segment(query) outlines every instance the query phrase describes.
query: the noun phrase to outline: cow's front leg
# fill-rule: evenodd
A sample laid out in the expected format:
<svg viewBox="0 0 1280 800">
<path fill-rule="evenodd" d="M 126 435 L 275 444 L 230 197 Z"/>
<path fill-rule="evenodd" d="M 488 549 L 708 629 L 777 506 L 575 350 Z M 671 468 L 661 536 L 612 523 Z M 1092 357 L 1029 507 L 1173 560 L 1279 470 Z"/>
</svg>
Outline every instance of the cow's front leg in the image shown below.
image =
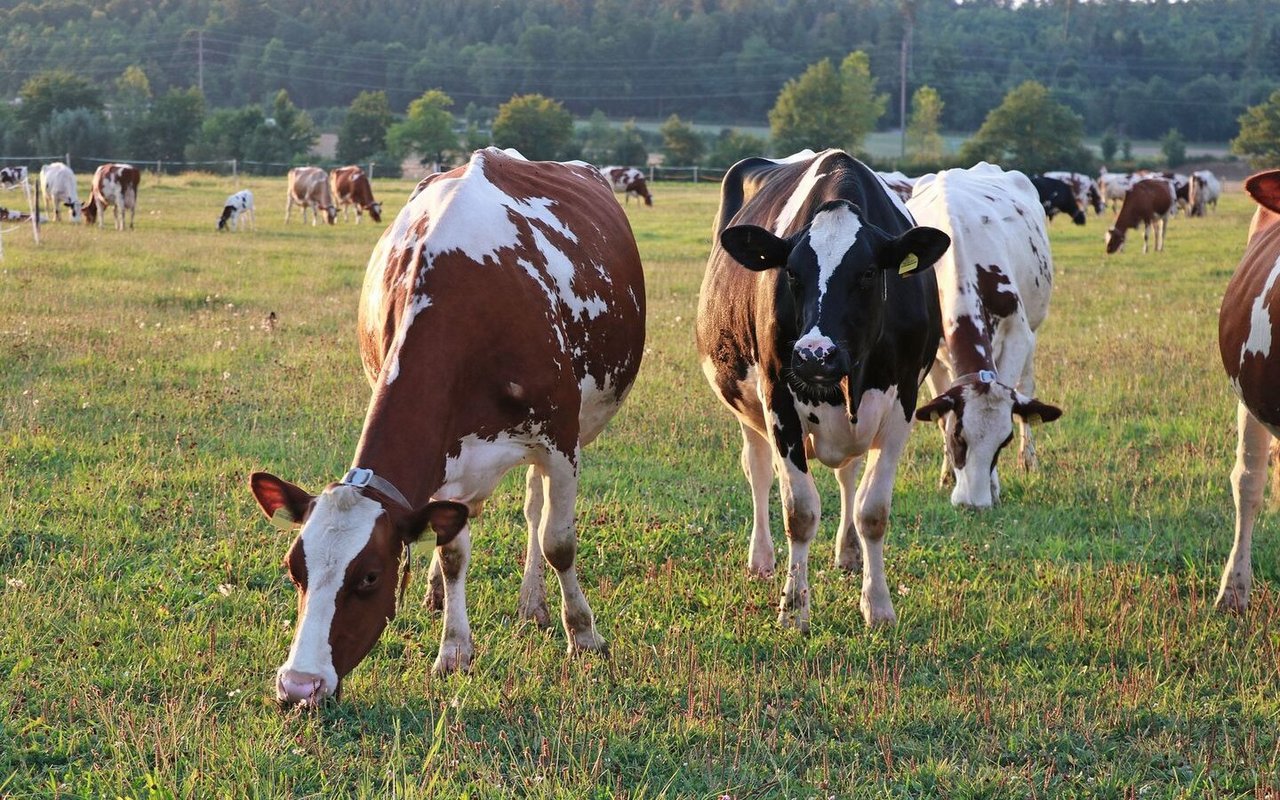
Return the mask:
<svg viewBox="0 0 1280 800">
<path fill-rule="evenodd" d="M 857 528 L 855 520 L 856 496 L 859 474 L 864 463 L 863 457 L 858 456 L 834 471 L 840 489 L 841 505 L 840 526 L 837 534 L 835 552 L 835 563 L 838 568 L 854 574 L 862 569 L 862 554 L 857 535 Z M 948 466 L 944 459 L 944 469 Z"/>
<path fill-rule="evenodd" d="M 753 520 L 749 548 L 748 573 L 761 577 L 773 576 L 776 564 L 770 528 L 769 498 L 772 487 L 774 474 L 771 449 L 768 440 L 745 423 L 740 423 L 743 440 L 741 466 L 751 488 L 753 507 Z"/>
<path fill-rule="evenodd" d="M 585 651 L 607 652 L 607 643 L 596 631 L 593 614 L 580 587 L 575 567 L 577 542 L 574 518 L 574 511 L 578 482 L 576 452 L 574 460 L 559 452 L 551 452 L 541 483 L 545 501 L 543 506 L 540 533 L 540 544 L 546 560 L 556 571 L 561 590 L 562 602 L 562 619 L 568 642 L 567 648 L 570 655 Z"/>
<path fill-rule="evenodd" d="M 1262 503 L 1267 471 L 1268 450 L 1272 437 L 1262 424 L 1240 402 L 1237 415 L 1238 433 L 1236 460 L 1231 477 L 1236 516 L 1234 542 L 1222 576 L 1215 606 L 1218 611 L 1243 612 L 1248 605 L 1252 574 L 1251 563 L 1251 542 L 1254 525 Z"/>
<path fill-rule="evenodd" d="M 870 626 L 896 623 L 896 617 L 886 580 L 883 553 L 883 542 L 891 509 L 892 492 L 898 463 L 911 428 L 911 419 L 904 419 L 896 408 L 890 410 L 873 444 L 865 473 L 858 489 L 856 500 L 856 520 L 859 538 L 863 553 L 863 578 L 860 608 L 866 622 Z"/>
<path fill-rule="evenodd" d="M 782 455 L 778 466 L 784 515 L 784 521 L 789 551 L 788 569 L 780 603 L 779 624 L 785 628 L 793 627 L 802 632 L 808 632 L 810 617 L 810 597 L 808 577 L 808 558 L 810 544 L 816 534 L 820 515 L 820 500 L 812 476 L 804 466 L 804 446 L 797 442 L 793 451 L 799 453 L 800 464 L 795 463 L 789 455 Z"/>
<path fill-rule="evenodd" d="M 926 382 L 933 397 L 937 397 L 949 389 L 952 381 L 951 371 L 944 359 L 946 354 L 945 346 L 941 346 L 936 359 L 926 378 Z M 938 484 L 939 488 L 945 488 L 955 483 L 954 467 L 948 447 L 947 423 L 948 415 L 943 415 L 938 418 L 937 424 L 942 440 L 942 453 Z"/>
<path fill-rule="evenodd" d="M 546 602 L 545 571 L 542 550 L 539 539 L 539 531 L 544 507 L 543 474 L 536 466 L 529 466 L 526 475 L 526 491 L 524 509 L 528 535 L 526 554 L 518 604 L 519 619 L 533 621 L 538 627 L 545 628 L 550 626 L 550 617 Z"/>
<path fill-rule="evenodd" d="M 465 582 L 471 547 L 469 526 L 465 526 L 448 544 L 437 547 L 436 551 L 444 578 L 444 622 L 441 645 L 433 669 L 436 674 L 445 675 L 469 668 L 474 653 L 466 606 Z"/>
</svg>

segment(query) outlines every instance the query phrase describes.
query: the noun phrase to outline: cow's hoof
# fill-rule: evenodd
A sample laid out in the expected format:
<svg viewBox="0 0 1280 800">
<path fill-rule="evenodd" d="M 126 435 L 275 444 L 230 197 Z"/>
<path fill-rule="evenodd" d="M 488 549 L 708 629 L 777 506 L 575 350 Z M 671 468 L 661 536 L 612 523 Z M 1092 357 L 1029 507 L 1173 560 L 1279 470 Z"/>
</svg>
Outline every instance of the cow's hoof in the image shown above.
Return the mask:
<svg viewBox="0 0 1280 800">
<path fill-rule="evenodd" d="M 1214 605 L 1215 611 L 1222 613 L 1242 614 L 1248 609 L 1248 589 L 1241 590 L 1233 587 L 1223 586 L 1220 591 Z"/>
<path fill-rule="evenodd" d="M 836 568 L 850 574 L 862 572 L 862 559 L 860 549 L 854 548 L 851 553 L 837 554 L 835 561 Z"/>
<path fill-rule="evenodd" d="M 891 603 L 885 602 L 880 604 L 872 603 L 864 596 L 860 603 L 860 609 L 868 627 L 891 626 L 896 624 L 897 618 Z"/>
<path fill-rule="evenodd" d="M 522 598 L 519 603 L 517 611 L 520 620 L 531 622 L 540 629 L 550 628 L 552 624 L 545 598 L 539 599 Z"/>
<path fill-rule="evenodd" d="M 443 643 L 433 666 L 433 673 L 439 676 L 446 676 L 458 672 L 465 672 L 469 671 L 474 653 L 473 647 L 470 641 L 462 642 L 451 642 Z"/>
<path fill-rule="evenodd" d="M 593 629 L 581 632 L 574 633 L 569 636 L 568 655 L 572 657 L 587 653 L 594 653 L 606 658 L 610 655 L 608 642 Z"/>
<path fill-rule="evenodd" d="M 781 628 L 795 630 L 803 634 L 808 634 L 810 627 L 810 616 L 808 608 L 799 609 L 785 608 L 785 607 L 780 610 L 778 618 L 778 623 Z"/>
<path fill-rule="evenodd" d="M 752 577 L 761 578 L 770 578 L 774 575 L 776 568 L 776 561 L 772 550 L 767 550 L 761 553 L 754 553 L 750 555 L 749 561 L 747 567 L 748 574 Z"/>
</svg>

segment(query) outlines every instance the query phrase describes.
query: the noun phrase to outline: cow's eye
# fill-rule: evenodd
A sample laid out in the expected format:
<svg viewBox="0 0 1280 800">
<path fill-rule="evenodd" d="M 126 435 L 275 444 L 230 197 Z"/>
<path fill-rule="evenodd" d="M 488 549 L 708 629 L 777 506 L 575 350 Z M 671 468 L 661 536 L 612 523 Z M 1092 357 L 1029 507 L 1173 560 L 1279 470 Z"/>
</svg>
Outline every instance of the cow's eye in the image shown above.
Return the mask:
<svg viewBox="0 0 1280 800">
<path fill-rule="evenodd" d="M 377 585 L 379 580 L 380 574 L 374 570 L 365 574 L 356 587 L 356 592 L 368 592 L 374 589 Z"/>
</svg>

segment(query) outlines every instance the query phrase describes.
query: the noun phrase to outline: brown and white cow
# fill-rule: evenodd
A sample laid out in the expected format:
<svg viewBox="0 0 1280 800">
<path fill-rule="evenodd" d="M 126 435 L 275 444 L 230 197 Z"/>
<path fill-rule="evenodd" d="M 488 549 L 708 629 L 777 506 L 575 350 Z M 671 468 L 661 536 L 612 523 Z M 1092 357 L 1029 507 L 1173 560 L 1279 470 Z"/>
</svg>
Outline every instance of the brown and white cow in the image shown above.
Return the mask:
<svg viewBox="0 0 1280 800">
<path fill-rule="evenodd" d="M 747 568 L 757 575 L 772 575 L 775 563 L 770 527 L 770 487 L 777 474 L 790 555 L 777 618 L 782 626 L 808 630 L 810 616 L 809 553 L 820 519 L 820 498 L 808 464 L 810 457 L 833 469 L 842 495 L 835 564 L 846 571 L 863 570 L 860 609 L 867 625 L 890 624 L 897 620 L 885 576 L 883 551 L 897 466 L 910 432 L 919 386 L 930 366 L 941 334 L 937 287 L 930 267 L 948 247 L 948 236 L 936 229 L 915 225 L 908 210 L 871 169 L 845 152 L 829 150 L 816 154 L 808 150 L 781 161 L 751 157 L 735 164 L 723 179 L 713 245 L 700 292 L 695 338 L 704 373 L 716 395 L 736 417 L 743 437 L 742 465 L 751 489 L 754 512 Z"/>
<path fill-rule="evenodd" d="M 895 194 L 905 203 L 911 197 L 917 178 L 913 178 L 900 171 L 877 171 L 876 173 L 888 190 Z"/>
<path fill-rule="evenodd" d="M 288 174 L 288 185 L 285 223 L 289 222 L 292 209 L 295 204 L 301 207 L 302 221 L 305 225 L 307 209 L 312 210 L 312 226 L 317 225 L 318 215 L 323 209 L 328 224 L 334 225 L 336 217 L 336 210 L 330 190 L 327 173 L 323 169 L 313 166 L 306 166 L 291 169 Z"/>
<path fill-rule="evenodd" d="M 349 207 L 354 205 L 357 225 L 361 222 L 362 212 L 367 211 L 375 223 L 381 223 L 382 204 L 374 199 L 369 180 L 358 164 L 335 168 L 329 175 L 330 186 L 334 202 L 342 211 L 344 222 L 349 218 Z"/>
<path fill-rule="evenodd" d="M 955 478 L 950 502 L 957 506 L 987 509 L 999 501 L 1000 486 L 996 465 L 999 454 L 1012 439 L 1015 420 L 1021 424 L 1020 464 L 1032 469 L 1036 462 L 1031 423 L 1058 419 L 1062 410 L 1035 399 L 1034 355 L 1037 343 L 1036 332 L 1047 315 L 1055 275 L 1044 214 L 1037 188 L 1023 173 L 982 162 L 969 169 L 953 169 L 920 178 L 908 206 L 918 224 L 941 229 L 951 237 L 951 247 L 935 265 L 944 333 L 928 380 L 934 399 L 916 411 L 916 419 L 941 422 L 944 442 L 941 483 Z"/>
<path fill-rule="evenodd" d="M 622 192 L 624 196 L 624 202 L 628 202 L 632 194 L 644 201 L 647 206 L 653 206 L 653 201 L 643 172 L 635 167 L 607 166 L 601 168 L 601 172 L 611 184 L 615 192 Z"/>
<path fill-rule="evenodd" d="M 84 205 L 83 213 L 86 224 L 92 225 L 96 222 L 99 227 L 103 227 L 105 222 L 105 211 L 108 206 L 112 207 L 116 230 L 123 231 L 125 223 L 125 212 L 128 211 L 128 227 L 133 230 L 140 176 L 140 171 L 131 165 L 122 163 L 110 163 L 99 166 L 95 172 L 91 182 L 90 201 Z"/>
<path fill-rule="evenodd" d="M 1126 194 L 1118 215 L 1112 227 L 1107 232 L 1105 237 L 1107 254 L 1114 254 L 1124 246 L 1127 230 L 1143 226 L 1143 253 L 1147 253 L 1151 228 L 1155 227 L 1155 248 L 1158 252 L 1163 250 L 1164 242 L 1168 221 L 1175 211 L 1175 193 L 1172 182 L 1161 177 L 1143 179 L 1135 183 Z"/>
<path fill-rule="evenodd" d="M 1247 609 L 1252 580 L 1252 533 L 1262 504 L 1268 466 L 1268 454 L 1274 439 L 1280 435 L 1280 349 L 1275 345 L 1280 344 L 1280 292 L 1275 288 L 1280 275 L 1280 191 L 1280 170 L 1255 174 L 1246 180 L 1245 189 L 1258 205 L 1249 229 L 1247 249 L 1226 289 L 1219 315 L 1219 348 L 1225 370 L 1239 401 L 1237 409 L 1238 438 L 1235 464 L 1231 477 L 1236 519 L 1233 546 L 1225 567 L 1215 605 L 1218 610 L 1240 612 Z"/>
<path fill-rule="evenodd" d="M 343 678 L 365 657 L 396 610 L 407 572 L 409 546 L 425 535 L 435 548 L 431 582 L 443 601 L 444 625 L 436 673 L 468 668 L 474 652 L 465 603 L 465 581 L 472 543 L 468 523 L 508 469 L 527 464 L 525 515 L 529 533 L 519 615 L 547 624 L 543 558 L 558 572 L 569 653 L 606 649 L 576 576 L 575 502 L 583 447 L 597 436 L 622 403 L 638 371 L 644 342 L 644 282 L 637 248 L 628 221 L 598 170 L 584 163 L 527 162 L 515 152 L 491 148 L 475 152 L 467 165 L 426 178 L 378 242 L 369 260 L 359 311 L 361 355 L 373 393 L 349 474 L 316 496 L 267 473 L 254 473 L 250 485 L 265 514 L 302 526 L 285 561 L 299 592 L 299 618 L 288 658 L 277 673 L 276 694 L 283 701 L 314 702 L 338 691 Z"/>
</svg>

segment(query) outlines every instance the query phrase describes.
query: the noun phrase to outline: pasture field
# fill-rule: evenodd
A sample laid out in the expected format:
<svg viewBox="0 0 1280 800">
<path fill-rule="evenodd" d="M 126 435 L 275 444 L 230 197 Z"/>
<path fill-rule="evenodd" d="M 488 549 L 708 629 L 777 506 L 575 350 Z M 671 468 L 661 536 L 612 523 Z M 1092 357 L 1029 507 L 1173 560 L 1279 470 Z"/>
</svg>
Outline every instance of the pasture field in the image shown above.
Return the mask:
<svg viewBox="0 0 1280 800">
<path fill-rule="evenodd" d="M 543 632 L 514 620 L 524 542 L 520 475 L 510 475 L 475 525 L 469 605 L 478 654 L 472 673 L 439 680 L 430 674 L 441 623 L 421 606 L 427 552 L 419 548 L 405 609 L 346 683 L 343 702 L 312 711 L 276 707 L 271 681 L 289 646 L 295 595 L 280 565 L 289 538 L 263 519 L 245 485 L 248 472 L 264 468 L 315 490 L 347 470 L 368 398 L 353 331 L 364 264 L 382 225 L 283 226 L 284 179 L 248 179 L 259 205 L 257 233 L 215 233 L 214 220 L 233 184 L 226 177 L 144 177 L 134 233 L 49 224 L 39 249 L 23 233 L 6 237 L 0 295 L 0 797 L 619 797 L 1272 798 L 1280 796 L 1280 542 L 1269 514 L 1259 524 L 1252 610 L 1239 618 L 1214 614 L 1211 603 L 1230 543 L 1234 405 L 1217 353 L 1217 303 L 1241 253 L 1252 204 L 1236 189 L 1207 220 L 1174 220 L 1164 254 L 1103 256 L 1104 219 L 1051 226 L 1058 286 L 1039 344 L 1039 396 L 1066 409 L 1061 421 L 1039 428 L 1040 471 L 1025 475 L 1003 458 L 1003 505 L 985 515 L 954 510 L 936 483 L 941 443 L 934 428 L 918 425 L 900 471 L 885 555 L 899 625 L 869 632 L 858 614 L 859 580 L 831 568 L 838 495 L 830 472 L 817 470 L 826 513 L 813 556 L 813 632 L 806 637 L 775 626 L 781 579 L 753 580 L 744 573 L 751 500 L 738 465 L 738 428 L 706 387 L 692 348 L 692 323 L 717 195 L 714 185 L 657 184 L 654 208 L 628 207 L 647 270 L 649 316 L 646 360 L 628 404 L 586 456 L 579 507 L 581 579 L 613 657 L 566 660 L 562 630 Z M 375 181 L 390 215 L 412 184 Z M 776 506 L 775 545 L 786 554 Z"/>
</svg>

